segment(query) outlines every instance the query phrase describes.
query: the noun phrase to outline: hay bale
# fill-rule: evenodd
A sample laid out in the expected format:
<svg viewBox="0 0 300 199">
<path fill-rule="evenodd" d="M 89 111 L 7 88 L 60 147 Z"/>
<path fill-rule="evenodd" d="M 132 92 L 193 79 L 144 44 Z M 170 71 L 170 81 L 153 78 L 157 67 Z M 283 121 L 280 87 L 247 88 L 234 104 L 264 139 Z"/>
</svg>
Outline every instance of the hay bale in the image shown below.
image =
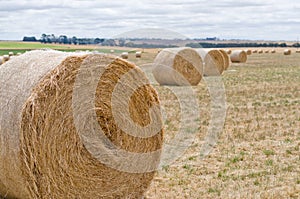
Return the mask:
<svg viewBox="0 0 300 199">
<path fill-rule="evenodd" d="M 0 64 L 1 66 L 4 62 L 3 58 L 4 57 L 0 56 Z"/>
<path fill-rule="evenodd" d="M 234 50 L 230 56 L 231 61 L 234 63 L 245 63 L 247 60 L 247 55 L 245 51 L 241 50 Z"/>
<path fill-rule="evenodd" d="M 115 52 L 112 48 L 110 51 L 110 53 L 114 53 Z"/>
<path fill-rule="evenodd" d="M 128 55 L 129 57 L 128 52 L 124 52 L 122 53 L 121 54 L 121 58 L 126 59 L 128 59 Z"/>
<path fill-rule="evenodd" d="M 23 53 L 19 52 L 15 55 L 19 56 Z"/>
<path fill-rule="evenodd" d="M 273 53 L 276 53 L 276 50 L 274 49 L 272 49 L 271 52 L 271 53 L 275 54 Z"/>
<path fill-rule="evenodd" d="M 218 76 L 222 74 L 225 69 L 224 58 L 222 54 L 219 50 L 213 49 L 197 49 L 197 51 L 201 57 L 204 63 L 203 64 L 203 75 L 206 76 Z"/>
<path fill-rule="evenodd" d="M 144 73 L 134 65 L 116 57 L 102 54 L 81 54 L 52 51 L 31 51 L 6 63 L 6 67 L 0 67 L 0 195 L 11 198 L 140 198 L 148 187 L 155 173 L 153 170 L 141 171 L 141 168 L 149 169 L 151 167 L 156 168 L 159 160 L 163 133 L 159 128 L 153 136 L 142 137 L 132 136 L 137 131 L 123 130 L 119 126 L 132 122 L 142 129 L 141 135 L 148 135 L 149 131 L 142 128 L 150 126 L 154 118 L 161 121 L 161 113 L 154 112 L 149 113 L 150 107 L 159 106 L 157 93 L 149 83 Z M 142 157 L 152 152 L 158 155 L 148 161 Z M 134 154 L 142 159 L 127 159 L 123 154 Z M 123 122 L 115 118 L 115 112 L 122 118 Z M 122 158 L 123 162 L 113 162 Z M 120 151 L 126 151 L 119 154 L 114 153 Z M 129 95 L 127 102 L 123 101 Z M 116 148 L 116 150 L 103 150 Z M 141 87 L 140 81 L 144 83 Z M 126 167 L 121 167 L 124 163 Z"/>
<path fill-rule="evenodd" d="M 3 58 L 4 62 L 9 61 L 10 57 L 9 55 L 3 55 Z"/>
<path fill-rule="evenodd" d="M 296 50 L 296 53 L 300 53 L 300 50 Z"/>
<path fill-rule="evenodd" d="M 226 52 L 229 56 L 232 52 L 232 50 L 228 49 L 227 51 L 226 49 Z"/>
<path fill-rule="evenodd" d="M 168 48 L 162 50 L 156 57 L 154 61 L 154 68 L 152 72 L 157 82 L 161 85 L 174 85 L 179 86 L 196 85 L 200 82 L 202 78 L 203 70 L 202 60 L 198 53 L 194 49 L 190 48 Z"/>
<path fill-rule="evenodd" d="M 137 51 L 135 55 L 136 55 L 136 58 L 141 58 L 142 56 L 142 52 L 141 51 Z"/>
<path fill-rule="evenodd" d="M 9 54 L 8 54 L 10 57 L 14 55 L 14 52 L 9 52 Z"/>
<path fill-rule="evenodd" d="M 263 53 L 263 50 L 259 50 L 258 53 L 261 54 Z"/>
<path fill-rule="evenodd" d="M 259 51 L 257 50 L 253 50 L 252 53 L 257 53 Z"/>
<path fill-rule="evenodd" d="M 223 56 L 224 62 L 224 70 L 227 70 L 229 68 L 230 64 L 230 60 L 228 55 L 225 50 L 221 49 L 219 50 Z"/>
<path fill-rule="evenodd" d="M 249 49 L 245 50 L 245 51 L 247 55 L 251 55 L 252 53 L 253 52 Z"/>
<path fill-rule="evenodd" d="M 269 50 L 265 50 L 265 53 L 269 53 Z"/>
<path fill-rule="evenodd" d="M 291 55 L 291 53 L 292 53 L 290 49 L 285 49 L 284 51 L 284 55 Z"/>
</svg>

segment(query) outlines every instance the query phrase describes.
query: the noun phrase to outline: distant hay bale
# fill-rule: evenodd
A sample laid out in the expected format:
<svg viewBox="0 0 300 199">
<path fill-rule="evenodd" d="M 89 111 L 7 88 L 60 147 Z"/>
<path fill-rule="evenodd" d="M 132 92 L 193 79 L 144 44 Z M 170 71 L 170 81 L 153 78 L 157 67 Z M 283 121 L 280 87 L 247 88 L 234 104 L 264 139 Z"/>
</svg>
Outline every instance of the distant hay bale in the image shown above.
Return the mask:
<svg viewBox="0 0 300 199">
<path fill-rule="evenodd" d="M 263 50 L 259 50 L 258 53 L 261 54 L 263 53 Z"/>
<path fill-rule="evenodd" d="M 10 56 L 8 55 L 3 55 L 3 58 L 4 62 L 8 61 L 10 58 Z"/>
<path fill-rule="evenodd" d="M 300 53 L 300 50 L 296 50 L 296 53 Z"/>
<path fill-rule="evenodd" d="M 265 53 L 269 53 L 269 50 L 265 50 Z"/>
<path fill-rule="evenodd" d="M 112 48 L 110 51 L 110 53 L 114 53 L 115 52 Z"/>
<path fill-rule="evenodd" d="M 121 54 L 121 58 L 126 59 L 128 59 L 128 55 L 129 57 L 128 52 L 124 52 L 122 53 Z"/>
<path fill-rule="evenodd" d="M 13 56 L 14 54 L 14 52 L 9 52 L 9 56 Z"/>
<path fill-rule="evenodd" d="M 276 50 L 274 49 L 272 49 L 271 52 L 271 53 L 275 54 L 273 53 L 276 53 Z"/>
<path fill-rule="evenodd" d="M 157 168 L 163 141 L 163 132 L 160 128 L 153 134 L 149 135 L 148 124 L 152 129 L 151 124 L 153 120 L 161 120 L 161 112 L 149 112 L 151 107 L 159 106 L 158 96 L 143 72 L 134 65 L 114 56 L 101 54 L 82 54 L 40 50 L 29 52 L 6 63 L 6 67 L 0 67 L 0 193 L 0 197 L 29 199 L 30 198 L 142 198 L 155 174 L 155 170 L 140 171 L 141 168 Z M 131 120 L 142 130 L 121 129 L 119 125 L 129 124 Z M 126 159 L 125 154 L 134 154 L 142 159 Z M 153 154 L 157 154 L 148 160 L 143 158 L 145 154 Z M 134 136 L 130 133 L 139 133 L 142 137 Z M 116 118 L 115 113 L 121 118 L 119 122 Z M 104 151 L 105 148 L 117 150 Z M 128 151 L 120 153 L 115 154 L 116 151 Z M 122 162 L 116 160 L 123 158 Z"/>
<path fill-rule="evenodd" d="M 23 53 L 19 52 L 16 54 L 18 56 L 22 54 Z"/>
<path fill-rule="evenodd" d="M 257 50 L 252 50 L 252 53 L 257 53 L 259 51 Z"/>
<path fill-rule="evenodd" d="M 202 60 L 200 56 L 194 49 L 190 48 L 166 48 L 161 51 L 156 57 L 154 61 L 154 65 L 153 74 L 157 82 L 161 85 L 174 85 L 179 86 L 196 85 L 200 82 L 202 78 L 203 70 Z"/>
<path fill-rule="evenodd" d="M 197 49 L 197 51 L 201 57 L 201 58 L 203 61 L 203 75 L 206 76 L 218 76 L 222 74 L 226 67 L 225 65 L 224 58 L 222 54 L 219 50 L 213 49 L 204 49 L 200 48 L 202 49 Z"/>
<path fill-rule="evenodd" d="M 236 50 L 232 51 L 232 52 L 230 56 L 231 61 L 234 63 L 245 63 L 247 60 L 247 55 L 245 51 L 241 50 Z"/>
<path fill-rule="evenodd" d="M 248 54 L 246 55 L 251 55 L 252 53 L 253 52 L 249 49 L 248 49 L 244 51 Z"/>
<path fill-rule="evenodd" d="M 136 55 L 136 58 L 141 58 L 142 56 L 142 52 L 141 51 L 137 51 L 135 55 Z"/>
<path fill-rule="evenodd" d="M 226 53 L 230 55 L 232 52 L 233 51 L 229 49 L 225 51 L 227 52 Z"/>
<path fill-rule="evenodd" d="M 291 53 L 292 53 L 290 49 L 285 49 L 284 51 L 284 55 L 291 55 Z"/>
<path fill-rule="evenodd" d="M 225 51 L 226 50 L 221 49 L 219 50 L 223 56 L 224 60 L 224 70 L 227 70 L 229 68 L 230 64 L 230 59 L 228 55 Z"/>
</svg>

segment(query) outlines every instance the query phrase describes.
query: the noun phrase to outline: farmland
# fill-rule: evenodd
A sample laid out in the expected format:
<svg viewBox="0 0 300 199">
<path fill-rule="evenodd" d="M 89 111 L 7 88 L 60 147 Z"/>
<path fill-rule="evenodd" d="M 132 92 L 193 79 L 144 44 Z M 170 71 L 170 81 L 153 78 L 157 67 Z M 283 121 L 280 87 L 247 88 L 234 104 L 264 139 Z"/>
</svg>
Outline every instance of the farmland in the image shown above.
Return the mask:
<svg viewBox="0 0 300 199">
<path fill-rule="evenodd" d="M 232 63 L 228 70 L 224 72 L 221 78 L 225 86 L 226 102 L 226 117 L 223 129 L 218 138 L 217 144 L 208 156 L 201 158 L 199 154 L 211 120 L 211 99 L 207 85 L 211 77 L 206 77 L 202 79 L 199 85 L 192 87 L 199 105 L 199 119 L 194 121 L 193 127 L 196 132 L 195 139 L 188 149 L 172 164 L 163 166 L 157 173 L 149 189 L 145 194 L 145 198 L 234 198 L 300 198 L 300 80 L 300 53 L 296 53 L 294 48 L 291 55 L 283 56 L 283 49 L 277 49 L 276 54 L 266 53 L 249 55 L 246 63 Z M 164 113 L 165 142 L 171 144 L 173 139 L 183 124 L 180 123 L 180 104 L 176 95 L 171 91 L 173 87 L 160 86 L 154 79 L 151 72 L 153 68 L 152 63 L 159 49 L 145 49 L 141 59 L 136 59 L 134 53 L 129 53 L 129 61 L 133 62 L 143 70 L 158 93 Z M 0 42 L 0 55 L 5 54 L 9 51 L 18 52 L 23 52 L 27 50 L 41 48 L 50 48 L 67 51 L 84 50 L 96 50 L 100 52 L 110 53 L 110 48 L 91 46 L 51 45 L 28 43 L 13 43 Z M 116 54 L 126 51 L 135 51 L 139 49 L 132 49 L 114 48 Z"/>
</svg>

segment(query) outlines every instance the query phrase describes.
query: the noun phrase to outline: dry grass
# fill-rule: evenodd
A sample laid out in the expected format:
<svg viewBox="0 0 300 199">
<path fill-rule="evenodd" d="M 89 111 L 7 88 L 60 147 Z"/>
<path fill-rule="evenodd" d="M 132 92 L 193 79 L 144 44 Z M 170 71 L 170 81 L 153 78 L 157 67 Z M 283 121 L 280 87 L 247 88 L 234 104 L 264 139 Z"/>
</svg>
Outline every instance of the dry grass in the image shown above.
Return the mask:
<svg viewBox="0 0 300 199">
<path fill-rule="evenodd" d="M 255 54 L 248 57 L 247 63 L 234 64 L 222 75 L 226 89 L 228 110 L 224 129 L 213 152 L 203 160 L 197 156 L 204 136 L 206 134 L 209 121 L 209 108 L 210 100 L 204 80 L 197 86 L 192 88 L 198 93 L 201 115 L 201 120 L 195 122 L 195 129 L 200 123 L 199 134 L 194 143 L 184 155 L 172 165 L 166 166 L 158 172 L 150 188 L 146 194 L 146 198 L 300 198 L 300 192 L 300 108 L 300 92 L 299 88 L 300 80 L 300 56 L 296 54 L 285 56 L 281 53 L 267 54 Z M 166 114 L 165 130 L 167 140 L 171 139 L 180 127 L 179 120 L 179 105 L 174 95 L 164 87 L 159 86 L 155 83 Z M 137 61 L 140 62 L 151 63 L 152 55 L 146 53 L 148 60 L 143 59 Z M 150 77 L 151 65 L 141 66 Z"/>
</svg>

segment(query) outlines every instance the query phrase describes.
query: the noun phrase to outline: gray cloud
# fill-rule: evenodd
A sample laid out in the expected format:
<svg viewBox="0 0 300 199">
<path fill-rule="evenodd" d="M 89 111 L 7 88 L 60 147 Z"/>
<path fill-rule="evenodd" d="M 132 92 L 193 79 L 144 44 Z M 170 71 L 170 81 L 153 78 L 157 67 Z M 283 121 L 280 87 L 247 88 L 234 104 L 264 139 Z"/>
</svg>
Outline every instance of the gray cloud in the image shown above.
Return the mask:
<svg viewBox="0 0 300 199">
<path fill-rule="evenodd" d="M 272 0 L 262 2 L 261 0 L 254 0 L 246 2 L 231 0 L 214 0 L 210 1 L 202 0 L 188 0 L 183 3 L 182 0 L 167 0 L 163 1 L 159 0 L 144 1 L 130 0 L 125 1 L 117 0 L 112 1 L 96 0 L 77 0 L 73 1 L 69 0 L 56 1 L 34 0 L 20 1 L 14 0 L 6 1 L 0 0 L 0 39 L 21 39 L 25 35 L 33 35 L 38 37 L 43 33 L 65 34 L 71 36 L 75 35 L 81 37 L 111 37 L 131 30 L 149 28 L 162 28 L 172 30 L 191 38 L 208 37 L 215 36 L 228 39 L 230 38 L 247 39 L 296 40 L 300 33 L 299 18 L 299 14 L 300 3 L 293 0 L 280 1 Z"/>
</svg>

